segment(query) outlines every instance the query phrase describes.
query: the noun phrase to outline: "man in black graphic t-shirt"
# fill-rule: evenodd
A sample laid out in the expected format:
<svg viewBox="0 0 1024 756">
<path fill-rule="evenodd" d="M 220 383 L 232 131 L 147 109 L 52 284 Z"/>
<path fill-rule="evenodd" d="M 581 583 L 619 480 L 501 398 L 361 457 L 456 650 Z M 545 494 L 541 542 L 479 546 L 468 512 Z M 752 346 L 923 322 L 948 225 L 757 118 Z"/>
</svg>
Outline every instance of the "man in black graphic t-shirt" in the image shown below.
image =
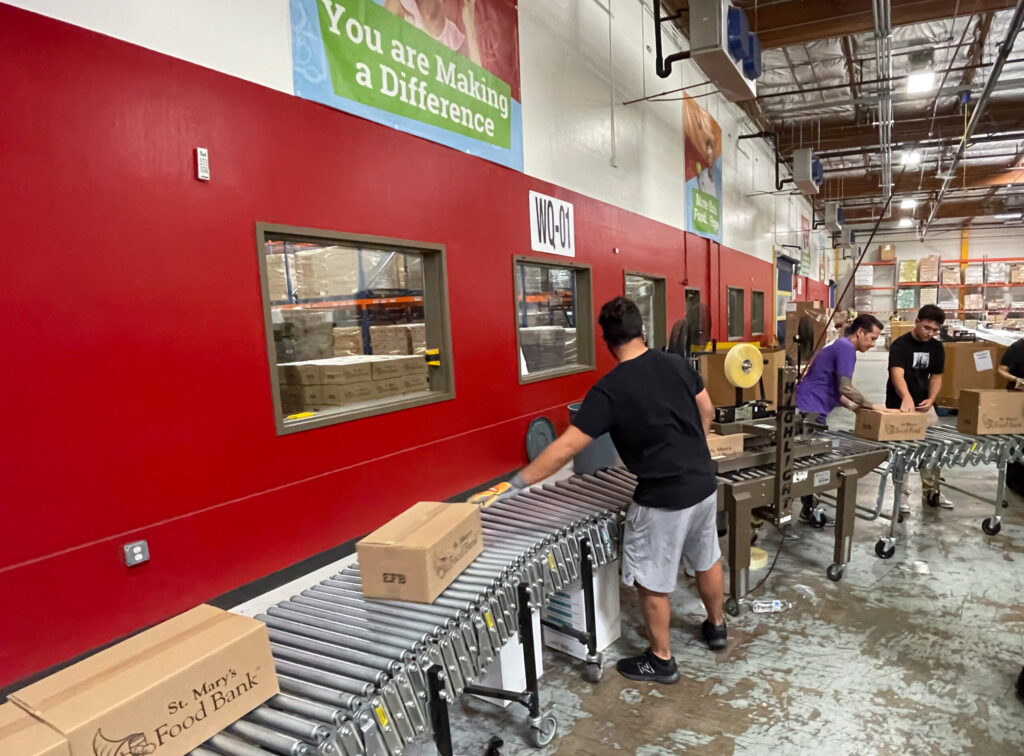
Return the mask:
<svg viewBox="0 0 1024 756">
<path fill-rule="evenodd" d="M 938 424 L 938 419 L 934 407 L 934 402 L 940 391 L 944 369 L 944 350 L 942 344 L 935 339 L 945 318 L 943 310 L 934 305 L 925 305 L 918 313 L 914 329 L 893 341 L 890 346 L 888 363 L 889 375 L 886 390 L 886 408 L 904 411 L 928 413 L 930 424 Z M 923 501 L 929 505 L 952 508 L 952 502 L 941 495 L 938 468 L 921 468 L 921 476 Z M 899 508 L 905 513 L 910 511 L 909 504 L 905 499 Z M 904 493 L 906 493 L 906 478 L 904 478 Z"/>
<path fill-rule="evenodd" d="M 1007 381 L 1007 389 L 1020 390 L 1024 389 L 1024 339 L 1017 339 L 1007 350 L 1001 359 L 998 369 L 998 374 Z"/>
<path fill-rule="evenodd" d="M 627 515 L 623 543 L 623 583 L 637 588 L 651 646 L 643 654 L 618 661 L 618 671 L 630 679 L 674 684 L 680 676 L 669 646 L 670 594 L 675 587 L 681 559 L 696 572 L 698 590 L 709 615 L 702 628 L 704 639 L 713 651 L 726 648 L 727 632 L 723 614 L 724 585 L 716 526 L 717 481 L 706 438 L 714 408 L 698 374 L 679 355 L 648 349 L 644 341 L 642 319 L 635 303 L 621 296 L 603 305 L 599 319 L 605 342 L 619 364 L 592 387 L 569 428 L 535 460 L 512 478 L 509 495 L 554 473 L 593 439 L 608 431 L 626 467 L 639 478 L 632 505 Z"/>
</svg>

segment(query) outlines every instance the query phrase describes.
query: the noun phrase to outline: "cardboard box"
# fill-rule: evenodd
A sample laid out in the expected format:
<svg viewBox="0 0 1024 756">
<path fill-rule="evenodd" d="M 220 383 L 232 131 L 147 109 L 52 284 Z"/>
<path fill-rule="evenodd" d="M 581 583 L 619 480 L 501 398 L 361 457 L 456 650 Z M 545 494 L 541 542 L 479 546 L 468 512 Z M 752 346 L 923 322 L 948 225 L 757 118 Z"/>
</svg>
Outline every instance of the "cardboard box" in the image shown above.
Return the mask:
<svg viewBox="0 0 1024 756">
<path fill-rule="evenodd" d="M 320 367 L 316 364 L 306 362 L 304 363 L 288 363 L 278 365 L 278 370 L 279 378 L 283 373 L 285 385 L 315 385 L 320 383 Z"/>
<path fill-rule="evenodd" d="M 404 325 L 376 325 L 370 327 L 371 350 L 374 355 L 403 355 L 410 354 L 411 349 L 408 328 Z"/>
<path fill-rule="evenodd" d="M 358 327 L 352 326 L 332 328 L 333 342 L 333 354 L 337 356 L 360 355 L 364 354 L 363 345 L 362 330 Z"/>
<path fill-rule="evenodd" d="M 427 369 L 426 359 L 419 355 L 400 356 L 387 355 L 373 358 L 371 365 L 372 379 L 377 380 L 408 375 L 426 375 Z"/>
<path fill-rule="evenodd" d="M 374 385 L 372 381 L 363 382 L 331 387 L 332 395 L 339 391 L 342 400 L 342 404 L 349 404 L 373 400 L 377 395 Z"/>
<path fill-rule="evenodd" d="M 1024 392 L 1010 391 L 1002 389 L 976 390 L 971 389 L 960 392 L 957 425 L 958 430 L 964 433 L 976 435 L 999 434 L 1017 434 L 1024 433 Z"/>
<path fill-rule="evenodd" d="M 1024 283 L 1024 264 L 1010 264 L 1010 279 L 1011 283 Z"/>
<path fill-rule="evenodd" d="M 959 265 L 943 265 L 941 268 L 941 283 L 948 285 L 959 285 L 961 282 L 961 273 Z"/>
<path fill-rule="evenodd" d="M 297 413 L 305 410 L 303 390 L 301 386 L 282 385 L 280 388 L 280 396 L 282 413 L 286 415 Z"/>
<path fill-rule="evenodd" d="M 898 267 L 898 282 L 918 282 L 918 260 L 900 260 Z"/>
<path fill-rule="evenodd" d="M 339 357 L 334 359 L 322 361 L 319 365 L 319 378 L 317 382 L 323 385 L 343 385 L 370 380 L 372 371 L 370 359 L 362 357 Z"/>
<path fill-rule="evenodd" d="M 936 255 L 923 258 L 920 260 L 919 277 L 919 281 L 924 282 L 937 282 L 939 279 L 939 271 L 940 257 Z"/>
<path fill-rule="evenodd" d="M 885 262 L 890 262 L 895 260 L 895 250 L 893 245 L 880 245 L 879 250 L 879 260 Z"/>
<path fill-rule="evenodd" d="M 303 407 L 308 408 L 323 404 L 321 386 L 319 385 L 304 385 L 300 387 L 302 395 Z"/>
<path fill-rule="evenodd" d="M 924 438 L 929 422 L 929 415 L 923 412 L 903 413 L 891 411 L 885 412 L 861 409 L 856 411 L 855 434 L 859 437 L 871 440 L 884 441 L 919 440 Z"/>
<path fill-rule="evenodd" d="M 419 502 L 357 543 L 357 552 L 361 570 L 363 595 L 367 596 L 430 603 L 481 553 L 483 546 L 480 512 L 476 503 Z"/>
<path fill-rule="evenodd" d="M 965 389 L 993 389 L 1000 388 L 1004 382 L 998 375 L 997 368 L 1007 347 L 991 342 L 978 341 L 976 342 L 956 342 L 944 343 L 945 364 L 941 388 L 936 403 L 945 407 L 958 408 L 961 391 Z"/>
<path fill-rule="evenodd" d="M 402 375 L 396 377 L 372 381 L 374 393 L 374 398 L 385 398 L 395 396 L 404 392 L 403 389 Z"/>
<path fill-rule="evenodd" d="M 708 434 L 707 439 L 709 449 L 713 459 L 730 456 L 742 453 L 744 446 L 744 434 L 740 433 L 735 434 L 721 435 L 713 432 Z"/>
<path fill-rule="evenodd" d="M 71 756 L 117 756 L 141 754 L 148 756 L 182 756 L 278 692 L 278 685 L 265 624 L 203 604 L 10 695 L 11 701 L 67 739 Z"/>
<path fill-rule="evenodd" d="M 890 343 L 900 337 L 913 330 L 915 323 L 908 321 L 890 321 Z"/>
<path fill-rule="evenodd" d="M 70 748 L 65 738 L 45 724 L 31 716 L 13 703 L 0 705 L 0 754 L 7 756 L 70 756 Z"/>
<path fill-rule="evenodd" d="M 422 391 L 429 390 L 429 381 L 424 375 L 404 375 L 397 379 L 401 385 L 401 393 L 412 393 Z"/>
<path fill-rule="evenodd" d="M 288 294 L 287 274 L 285 260 L 285 254 L 270 254 L 265 257 L 267 282 L 269 299 L 273 302 L 290 302 Z"/>
</svg>

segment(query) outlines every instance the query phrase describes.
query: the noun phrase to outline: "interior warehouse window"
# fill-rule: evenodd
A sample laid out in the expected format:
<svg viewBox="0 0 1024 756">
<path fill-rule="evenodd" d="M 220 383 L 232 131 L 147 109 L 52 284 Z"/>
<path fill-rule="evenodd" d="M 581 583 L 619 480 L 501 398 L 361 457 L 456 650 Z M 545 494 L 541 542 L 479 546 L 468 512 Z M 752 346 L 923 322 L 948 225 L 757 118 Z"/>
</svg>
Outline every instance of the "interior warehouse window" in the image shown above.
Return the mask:
<svg viewBox="0 0 1024 756">
<path fill-rule="evenodd" d="M 633 301 L 641 312 L 647 337 L 647 345 L 657 350 L 666 344 L 665 279 L 661 277 L 627 272 L 625 276 L 625 296 Z"/>
<path fill-rule="evenodd" d="M 444 253 L 443 246 L 260 224 L 256 225 L 263 280 L 265 320 L 278 433 L 285 433 L 412 407 L 453 397 L 448 310 L 444 280 Z"/>
<path fill-rule="evenodd" d="M 521 383 L 594 369 L 593 316 L 589 267 L 575 264 L 548 264 L 529 258 L 516 258 L 514 262 L 517 332 Z"/>
<path fill-rule="evenodd" d="M 762 335 L 764 332 L 764 312 L 765 296 L 764 292 L 758 291 L 751 291 L 751 323 L 752 335 Z"/>
<path fill-rule="evenodd" d="M 738 288 L 728 287 L 727 292 L 727 320 L 728 336 L 729 340 L 743 339 L 745 334 L 744 290 Z"/>
</svg>

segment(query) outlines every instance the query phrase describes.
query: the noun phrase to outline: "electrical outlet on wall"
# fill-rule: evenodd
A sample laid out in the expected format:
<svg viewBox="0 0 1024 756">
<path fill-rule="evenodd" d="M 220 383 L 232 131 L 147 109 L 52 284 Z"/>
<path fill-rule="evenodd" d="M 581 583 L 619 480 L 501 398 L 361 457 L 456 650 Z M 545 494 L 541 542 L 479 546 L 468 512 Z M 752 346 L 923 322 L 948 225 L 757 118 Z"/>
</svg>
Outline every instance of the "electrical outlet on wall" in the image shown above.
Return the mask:
<svg viewBox="0 0 1024 756">
<path fill-rule="evenodd" d="M 150 555 L 147 541 L 143 540 L 128 543 L 123 546 L 125 564 L 129 567 L 135 566 L 149 561 Z"/>
</svg>

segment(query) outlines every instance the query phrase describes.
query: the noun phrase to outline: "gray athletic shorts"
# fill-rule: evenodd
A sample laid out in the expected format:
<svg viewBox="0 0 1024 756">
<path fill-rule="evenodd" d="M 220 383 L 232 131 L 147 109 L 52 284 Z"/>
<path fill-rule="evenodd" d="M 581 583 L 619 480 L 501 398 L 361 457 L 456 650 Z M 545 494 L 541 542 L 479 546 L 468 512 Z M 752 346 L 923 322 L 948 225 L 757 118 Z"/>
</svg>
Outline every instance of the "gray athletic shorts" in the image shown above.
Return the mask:
<svg viewBox="0 0 1024 756">
<path fill-rule="evenodd" d="M 685 561 L 686 566 L 697 572 L 708 571 L 721 557 L 717 531 L 717 491 L 696 505 L 683 510 L 669 511 L 632 504 L 626 516 L 623 545 L 622 579 L 624 584 L 630 586 L 637 584 L 651 591 L 670 594 L 675 588 L 681 559 Z"/>
</svg>

